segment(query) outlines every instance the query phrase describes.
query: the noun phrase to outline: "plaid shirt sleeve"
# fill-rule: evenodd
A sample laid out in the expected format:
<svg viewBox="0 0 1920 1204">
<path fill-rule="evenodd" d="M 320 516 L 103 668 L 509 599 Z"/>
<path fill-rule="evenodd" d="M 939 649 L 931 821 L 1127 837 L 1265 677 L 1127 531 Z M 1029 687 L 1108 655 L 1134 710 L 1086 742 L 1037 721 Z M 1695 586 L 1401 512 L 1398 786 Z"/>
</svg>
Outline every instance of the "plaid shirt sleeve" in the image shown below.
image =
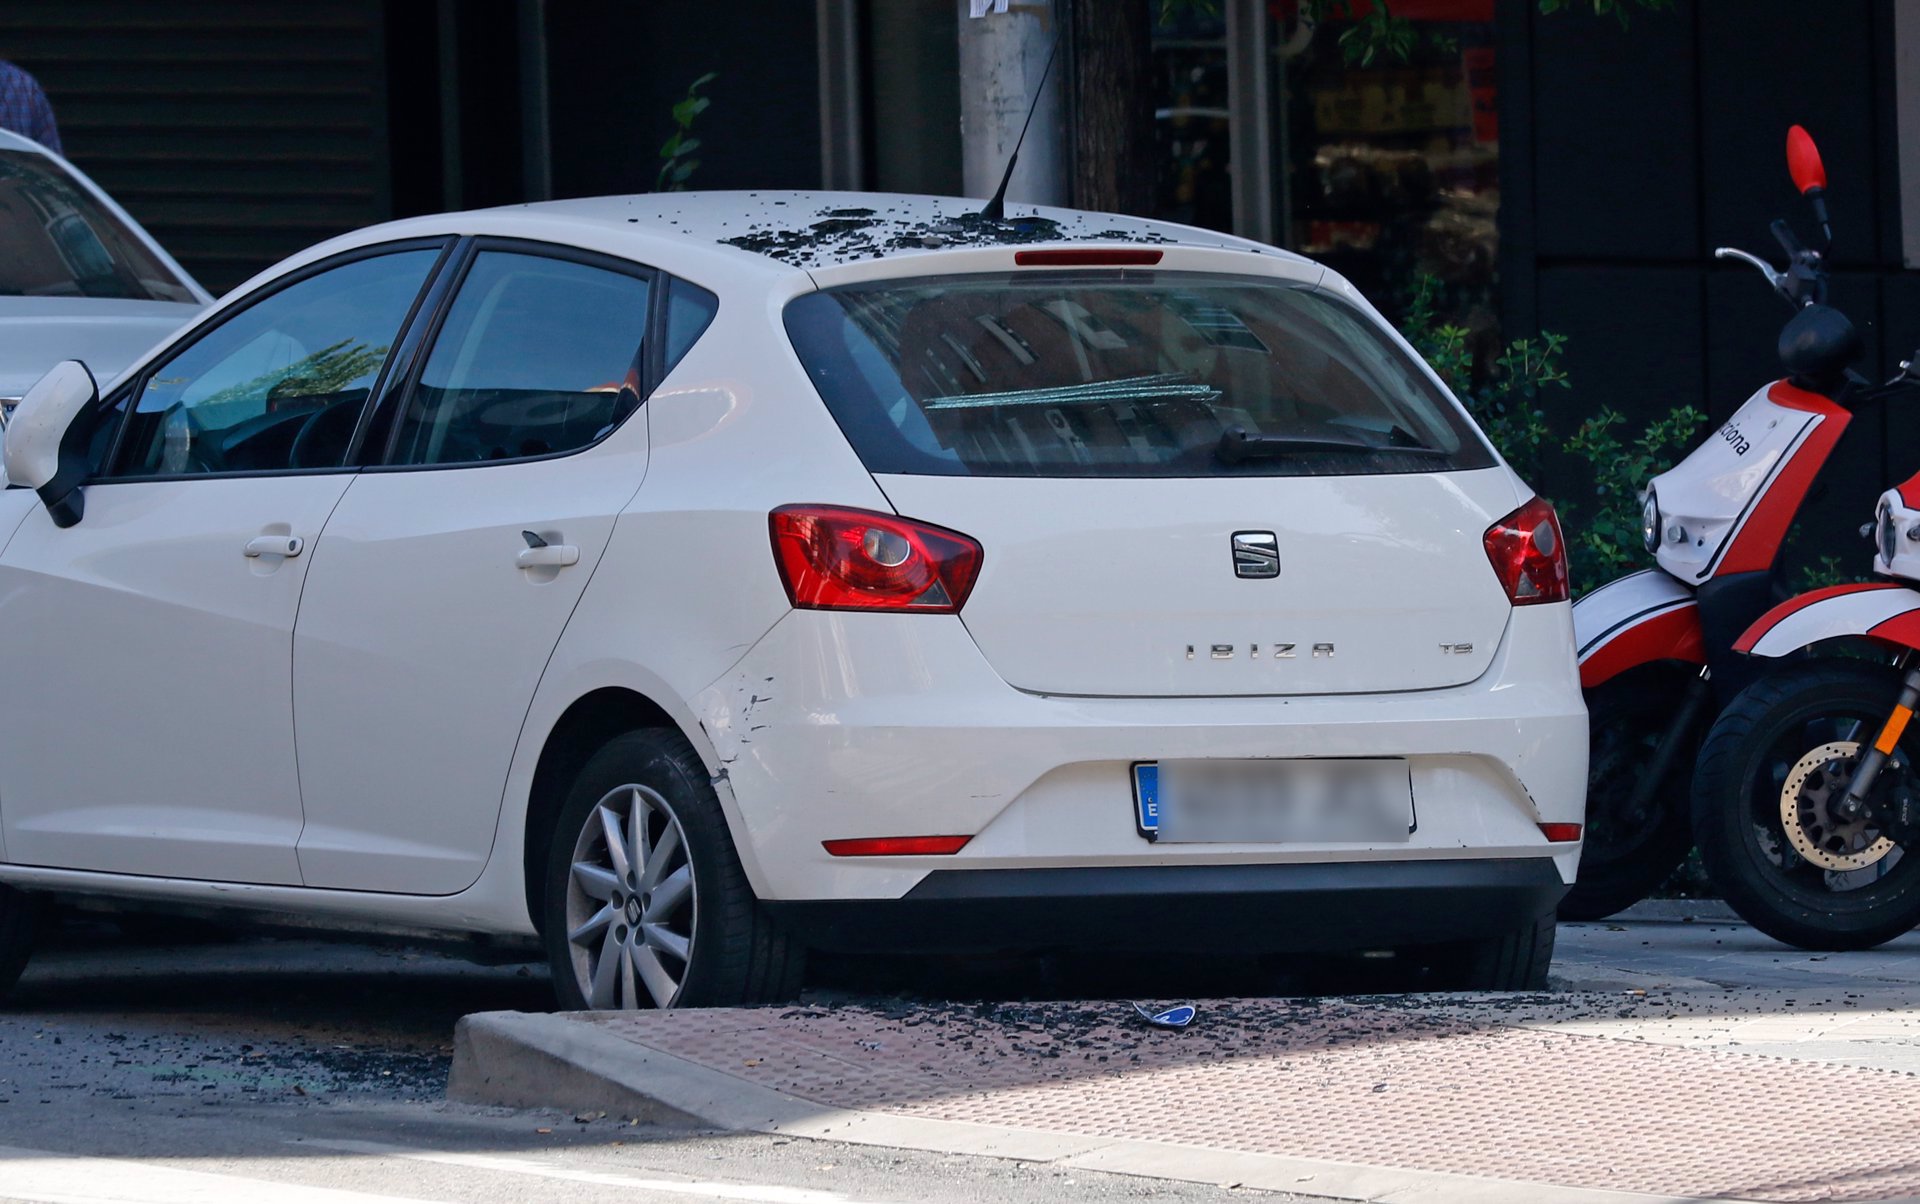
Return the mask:
<svg viewBox="0 0 1920 1204">
<path fill-rule="evenodd" d="M 0 62 L 0 127 L 31 138 L 58 154 L 64 154 L 51 104 L 42 88 L 32 75 L 10 63 Z"/>
</svg>

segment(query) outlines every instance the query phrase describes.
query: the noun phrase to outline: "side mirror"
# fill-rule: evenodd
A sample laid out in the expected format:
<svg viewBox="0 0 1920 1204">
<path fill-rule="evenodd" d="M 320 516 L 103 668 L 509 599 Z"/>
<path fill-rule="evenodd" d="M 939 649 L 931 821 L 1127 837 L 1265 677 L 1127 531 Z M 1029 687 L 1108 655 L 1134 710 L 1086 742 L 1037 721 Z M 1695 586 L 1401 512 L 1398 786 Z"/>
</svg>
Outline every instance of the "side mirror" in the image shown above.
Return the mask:
<svg viewBox="0 0 1920 1204">
<path fill-rule="evenodd" d="M 56 525 L 63 528 L 76 524 L 83 514 L 83 495 L 79 486 L 88 469 L 84 428 L 75 420 L 98 401 L 98 387 L 90 371 L 81 361 L 69 360 L 55 366 L 29 390 L 16 407 L 6 429 L 3 457 L 8 484 L 35 489 Z"/>
<path fill-rule="evenodd" d="M 1818 148 L 1810 134 L 1801 126 L 1795 125 L 1790 128 L 1787 138 L 1787 157 L 1790 174 L 1795 186 L 1810 203 L 1826 244 L 1830 246 L 1832 238 L 1825 197 L 1827 176 Z"/>
<path fill-rule="evenodd" d="M 1816 144 L 1805 128 L 1795 124 L 1789 131 L 1787 141 L 1787 156 L 1790 173 L 1796 187 L 1803 195 L 1810 195 L 1816 191 L 1823 191 L 1827 186 L 1826 172 Z"/>
</svg>

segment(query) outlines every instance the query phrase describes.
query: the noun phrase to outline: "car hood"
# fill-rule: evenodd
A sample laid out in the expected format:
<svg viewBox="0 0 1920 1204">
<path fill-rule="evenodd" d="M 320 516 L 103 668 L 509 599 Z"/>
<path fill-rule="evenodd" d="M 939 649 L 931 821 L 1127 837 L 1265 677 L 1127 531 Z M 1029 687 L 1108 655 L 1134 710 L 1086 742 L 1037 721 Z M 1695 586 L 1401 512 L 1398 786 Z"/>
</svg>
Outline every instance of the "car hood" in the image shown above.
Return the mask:
<svg viewBox="0 0 1920 1204">
<path fill-rule="evenodd" d="M 202 305 L 187 303 L 88 298 L 0 297 L 0 398 L 17 398 L 55 364 L 70 358 L 84 361 L 104 389 L 141 355 L 203 310 Z"/>
</svg>

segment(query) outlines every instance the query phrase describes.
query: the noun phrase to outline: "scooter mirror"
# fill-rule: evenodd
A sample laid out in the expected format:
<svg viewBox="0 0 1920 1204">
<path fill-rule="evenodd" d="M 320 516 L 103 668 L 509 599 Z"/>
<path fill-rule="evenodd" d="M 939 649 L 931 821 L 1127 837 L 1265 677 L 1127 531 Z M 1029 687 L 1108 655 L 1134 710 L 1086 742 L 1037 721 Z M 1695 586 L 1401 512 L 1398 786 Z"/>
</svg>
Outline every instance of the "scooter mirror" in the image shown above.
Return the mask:
<svg viewBox="0 0 1920 1204">
<path fill-rule="evenodd" d="M 1819 151 L 1812 137 L 1802 126 L 1794 125 L 1789 130 L 1787 140 L 1787 157 L 1790 174 L 1797 189 L 1805 196 L 1827 188 L 1827 177 Z"/>
</svg>

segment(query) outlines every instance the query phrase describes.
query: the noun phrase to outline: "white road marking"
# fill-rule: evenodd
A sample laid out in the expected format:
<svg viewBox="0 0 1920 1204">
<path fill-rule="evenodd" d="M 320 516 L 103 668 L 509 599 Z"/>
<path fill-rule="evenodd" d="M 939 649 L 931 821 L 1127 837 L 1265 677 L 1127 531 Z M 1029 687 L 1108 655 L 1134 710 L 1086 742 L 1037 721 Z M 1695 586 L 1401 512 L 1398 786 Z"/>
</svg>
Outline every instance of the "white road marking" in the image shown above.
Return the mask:
<svg viewBox="0 0 1920 1204">
<path fill-rule="evenodd" d="M 300 1145 L 377 1156 L 402 1158 L 471 1169 L 523 1174 L 558 1180 L 613 1187 L 637 1189 L 709 1199 L 752 1202 L 756 1204 L 859 1204 L 851 1198 L 834 1192 L 771 1185 L 734 1184 L 692 1180 L 649 1179 L 617 1173 L 577 1169 L 531 1159 L 491 1154 L 473 1154 L 426 1150 L 360 1141 L 305 1139 Z"/>
<path fill-rule="evenodd" d="M 28 1200 L 40 1204 L 258 1204 L 269 1200 L 277 1204 L 427 1204 L 416 1199 L 198 1171 L 118 1158 L 78 1157 L 34 1149 L 0 1146 L 0 1199 Z"/>
</svg>

